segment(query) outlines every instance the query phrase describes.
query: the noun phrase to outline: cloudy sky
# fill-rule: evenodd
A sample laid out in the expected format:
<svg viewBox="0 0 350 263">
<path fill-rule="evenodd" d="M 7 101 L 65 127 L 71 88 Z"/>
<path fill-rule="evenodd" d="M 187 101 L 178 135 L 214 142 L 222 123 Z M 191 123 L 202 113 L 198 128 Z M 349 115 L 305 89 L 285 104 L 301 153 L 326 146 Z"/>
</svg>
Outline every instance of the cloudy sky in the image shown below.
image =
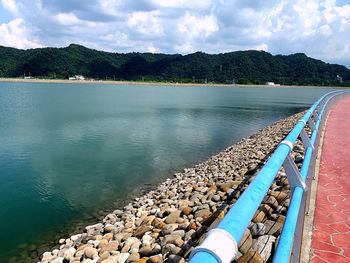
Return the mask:
<svg viewBox="0 0 350 263">
<path fill-rule="evenodd" d="M 145 52 L 179 53 L 184 54 L 199 51 L 210 53 L 219 53 L 240 50 L 264 50 L 274 54 L 287 54 L 302 52 L 310 56 L 332 63 L 340 63 L 350 68 L 350 0 L 193 0 L 0 0 L 0 45 L 16 47 L 25 49 L 50 46 L 61 47 L 76 43 L 100 50 L 116 52 L 128 52 L 132 51 Z"/>
</svg>

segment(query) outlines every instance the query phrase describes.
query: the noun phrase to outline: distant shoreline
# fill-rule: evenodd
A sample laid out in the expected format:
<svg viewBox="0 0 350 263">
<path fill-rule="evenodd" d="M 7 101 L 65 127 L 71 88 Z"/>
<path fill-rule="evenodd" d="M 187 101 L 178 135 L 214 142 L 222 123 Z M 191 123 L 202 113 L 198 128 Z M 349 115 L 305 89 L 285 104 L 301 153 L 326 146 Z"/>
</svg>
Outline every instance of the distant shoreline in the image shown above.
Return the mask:
<svg viewBox="0 0 350 263">
<path fill-rule="evenodd" d="M 282 88 L 333 88 L 337 89 L 338 88 L 345 89 L 350 87 L 334 86 L 306 86 L 300 85 L 302 86 L 292 85 L 268 85 L 246 84 L 229 84 L 207 83 L 181 83 L 159 82 L 155 82 L 133 81 L 123 81 L 101 80 L 78 80 L 56 79 L 32 79 L 10 78 L 0 78 L 0 82 L 9 82 L 32 83 L 55 83 L 78 84 L 97 84 L 120 85 L 146 85 L 169 86 L 197 86 L 220 87 L 259 87 Z"/>
</svg>

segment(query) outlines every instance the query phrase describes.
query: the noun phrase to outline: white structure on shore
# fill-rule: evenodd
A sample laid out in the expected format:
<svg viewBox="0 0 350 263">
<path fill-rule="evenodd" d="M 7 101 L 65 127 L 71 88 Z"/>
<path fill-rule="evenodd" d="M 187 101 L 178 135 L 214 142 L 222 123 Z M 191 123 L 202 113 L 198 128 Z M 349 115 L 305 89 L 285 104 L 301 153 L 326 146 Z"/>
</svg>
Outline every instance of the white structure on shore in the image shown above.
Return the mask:
<svg viewBox="0 0 350 263">
<path fill-rule="evenodd" d="M 81 75 L 76 75 L 72 77 L 69 77 L 69 80 L 85 80 L 85 77 Z"/>
<path fill-rule="evenodd" d="M 266 82 L 266 85 L 271 86 L 280 86 L 280 84 L 276 84 L 273 82 Z"/>
</svg>

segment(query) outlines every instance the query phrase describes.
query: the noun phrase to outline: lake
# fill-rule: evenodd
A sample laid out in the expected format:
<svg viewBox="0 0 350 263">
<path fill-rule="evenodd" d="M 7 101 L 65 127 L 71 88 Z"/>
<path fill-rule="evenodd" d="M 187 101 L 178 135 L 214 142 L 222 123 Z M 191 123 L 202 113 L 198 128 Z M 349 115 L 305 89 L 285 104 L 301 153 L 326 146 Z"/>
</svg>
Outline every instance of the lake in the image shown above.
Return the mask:
<svg viewBox="0 0 350 263">
<path fill-rule="evenodd" d="M 0 262 L 29 262 L 28 257 L 36 258 L 38 248 L 40 253 L 56 244 L 58 239 L 89 223 L 93 223 L 106 211 L 112 211 L 171 175 L 173 173 L 202 161 L 244 137 L 252 134 L 275 121 L 306 109 L 320 96 L 331 90 L 323 88 L 209 87 L 83 84 L 15 83 L 2 82 L 0 86 L 0 186 Z"/>
</svg>

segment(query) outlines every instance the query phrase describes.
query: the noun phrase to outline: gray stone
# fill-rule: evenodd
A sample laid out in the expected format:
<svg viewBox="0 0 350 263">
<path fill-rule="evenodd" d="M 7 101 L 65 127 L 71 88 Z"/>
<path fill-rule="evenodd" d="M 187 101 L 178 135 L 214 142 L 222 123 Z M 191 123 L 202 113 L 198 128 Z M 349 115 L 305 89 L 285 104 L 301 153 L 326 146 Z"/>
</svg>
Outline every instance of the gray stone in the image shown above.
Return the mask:
<svg viewBox="0 0 350 263">
<path fill-rule="evenodd" d="M 139 227 L 134 231 L 133 235 L 138 238 L 140 238 L 147 232 L 153 229 L 153 227 L 149 225 L 143 225 Z"/>
<path fill-rule="evenodd" d="M 165 226 L 164 226 L 162 230 L 163 235 L 166 235 L 170 234 L 178 228 L 178 224 L 169 224 Z"/>
<path fill-rule="evenodd" d="M 122 253 L 118 255 L 118 261 L 116 262 L 121 263 L 125 263 L 128 258 L 129 258 L 130 254 L 128 253 Z"/>
<path fill-rule="evenodd" d="M 52 253 L 50 252 L 44 252 L 42 257 L 42 261 L 50 261 L 53 257 Z"/>
<path fill-rule="evenodd" d="M 127 261 L 130 262 L 135 262 L 139 261 L 140 257 L 140 254 L 138 253 L 133 253 L 128 257 Z"/>
<path fill-rule="evenodd" d="M 250 231 L 253 236 L 261 236 L 265 234 L 265 229 L 266 231 L 265 225 L 262 223 L 255 223 L 250 227 Z"/>
<path fill-rule="evenodd" d="M 270 220 L 266 220 L 264 224 L 266 228 L 266 233 L 269 235 L 273 235 L 277 233 L 278 236 L 281 233 L 283 225 L 282 223 L 277 222 Z"/>
<path fill-rule="evenodd" d="M 237 263 L 263 263 L 265 262 L 261 256 L 257 251 L 250 250 L 242 256 L 243 257 L 238 258 Z"/>
<path fill-rule="evenodd" d="M 203 210 L 196 211 L 195 214 L 195 218 L 201 218 L 205 220 L 206 219 L 211 215 L 211 213 L 209 209 L 201 209 Z"/>
<path fill-rule="evenodd" d="M 185 263 L 185 259 L 183 257 L 176 255 L 173 254 L 169 256 L 167 262 L 168 263 Z"/>
<path fill-rule="evenodd" d="M 251 247 L 252 243 L 252 236 L 249 230 L 250 229 L 246 229 L 246 230 L 243 237 L 242 238 L 238 246 L 240 251 L 243 253 L 243 254 L 248 252 Z"/>
<path fill-rule="evenodd" d="M 64 259 L 70 262 L 71 261 L 73 261 L 74 257 L 75 252 L 76 254 L 76 249 L 73 247 L 72 247 L 68 249 L 64 252 Z"/>
<path fill-rule="evenodd" d="M 147 256 L 149 256 L 151 254 L 152 250 L 153 249 L 149 246 L 142 246 L 139 251 L 140 255 Z"/>
<path fill-rule="evenodd" d="M 63 263 L 64 259 L 63 257 L 57 257 L 57 258 L 51 261 L 50 263 Z"/>
<path fill-rule="evenodd" d="M 177 210 L 172 212 L 166 217 L 165 222 L 166 224 L 170 224 L 177 223 L 175 222 L 179 219 L 181 212 Z"/>
<path fill-rule="evenodd" d="M 264 260 L 265 261 L 267 261 L 270 257 L 274 242 L 275 244 L 276 239 L 274 236 L 270 235 L 263 235 L 265 236 L 261 236 L 256 240 L 254 240 L 252 245 L 252 249 L 258 252 Z"/>
<path fill-rule="evenodd" d="M 263 203 L 265 203 L 269 205 L 271 207 L 275 209 L 277 209 L 278 205 L 279 205 L 278 202 L 275 197 L 271 196 L 265 196 L 264 200 L 263 198 Z"/>
<path fill-rule="evenodd" d="M 98 254 L 96 249 L 92 247 L 87 247 L 86 249 L 85 247 L 84 253 L 87 258 L 91 258 L 92 259 Z"/>
</svg>

